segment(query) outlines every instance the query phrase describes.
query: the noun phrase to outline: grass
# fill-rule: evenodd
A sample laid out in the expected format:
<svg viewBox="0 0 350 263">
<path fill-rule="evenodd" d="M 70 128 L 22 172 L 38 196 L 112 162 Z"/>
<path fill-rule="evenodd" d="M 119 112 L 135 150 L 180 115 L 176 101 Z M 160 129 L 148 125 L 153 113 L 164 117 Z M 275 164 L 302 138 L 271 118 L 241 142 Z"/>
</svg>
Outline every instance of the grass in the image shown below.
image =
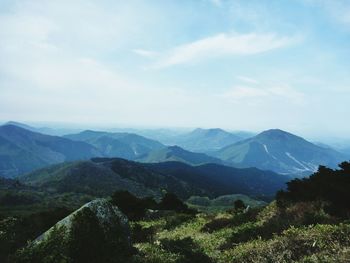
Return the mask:
<svg viewBox="0 0 350 263">
<path fill-rule="evenodd" d="M 274 202 L 252 215 L 245 217 L 231 212 L 224 212 L 213 214 L 201 213 L 189 220 L 182 223 L 171 229 L 166 228 L 168 218 L 164 217 L 153 220 L 147 220 L 135 222 L 145 228 L 154 228 L 152 239 L 134 244 L 140 254 L 134 257 L 135 261 L 141 263 L 174 262 L 178 263 L 187 262 L 183 255 L 192 256 L 186 249 L 181 247 L 188 243 L 192 247 L 197 258 L 202 256 L 211 262 L 223 263 L 234 262 L 350 262 L 350 224 L 337 222 L 320 224 L 305 225 L 299 213 L 295 218 L 288 214 L 281 214 Z M 213 228 L 208 232 L 208 224 Z M 289 217 L 289 222 L 285 220 L 284 216 Z M 291 213 L 295 213 L 295 209 L 291 209 Z"/>
</svg>

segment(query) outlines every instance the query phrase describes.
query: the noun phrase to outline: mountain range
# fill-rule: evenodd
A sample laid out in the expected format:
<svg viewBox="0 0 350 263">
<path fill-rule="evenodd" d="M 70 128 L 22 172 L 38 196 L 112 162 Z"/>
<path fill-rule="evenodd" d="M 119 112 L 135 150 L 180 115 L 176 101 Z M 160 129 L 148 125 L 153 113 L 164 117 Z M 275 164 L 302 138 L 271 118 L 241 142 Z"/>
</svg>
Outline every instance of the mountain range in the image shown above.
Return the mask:
<svg viewBox="0 0 350 263">
<path fill-rule="evenodd" d="M 170 175 L 176 178 L 184 181 L 190 184 L 206 190 L 211 193 L 213 193 L 217 196 L 235 193 L 240 193 L 255 196 L 273 196 L 277 189 L 282 189 L 287 181 L 291 178 L 269 171 L 265 171 L 254 168 L 236 168 L 213 163 L 196 166 L 192 166 L 184 163 L 174 162 L 162 162 L 164 163 L 148 164 L 144 164 L 153 170 L 165 174 Z"/>
<path fill-rule="evenodd" d="M 329 147 L 325 147 L 321 144 L 317 145 L 290 133 L 277 129 L 267 130 L 255 136 L 242 140 L 236 135 L 220 129 L 197 129 L 189 133 L 175 136 L 179 145 L 167 146 L 157 141 L 136 134 L 125 132 L 108 132 L 87 130 L 79 133 L 66 135 L 62 137 L 46 135 L 31 131 L 31 126 L 19 123 L 14 123 L 0 126 L 0 177 L 14 177 L 51 164 L 77 160 L 88 160 L 93 157 L 116 157 L 146 163 L 156 163 L 176 161 L 192 165 L 198 165 L 213 163 L 240 168 L 256 167 L 262 170 L 270 170 L 277 173 L 286 174 L 296 177 L 305 176 L 311 174 L 321 165 L 332 167 L 347 159 L 347 155 L 340 153 Z"/>
<path fill-rule="evenodd" d="M 302 138 L 287 132 L 277 129 L 272 129 L 263 132 L 253 137 L 236 143 L 226 147 L 216 152 L 214 156 L 228 162 L 237 167 L 256 167 L 265 170 L 271 170 L 278 173 L 289 174 L 310 174 L 316 171 L 319 165 L 325 165 L 331 167 L 336 167 L 338 163 L 347 159 L 344 155 L 330 148 L 321 147 L 311 143 Z"/>
<path fill-rule="evenodd" d="M 178 146 L 171 146 L 152 151 L 143 158 L 137 159 L 137 161 L 148 163 L 158 163 L 163 162 L 176 161 L 186 163 L 192 165 L 198 165 L 208 163 L 214 163 L 223 164 L 224 162 L 217 158 L 209 156 L 203 153 L 190 152 Z"/>
<path fill-rule="evenodd" d="M 239 193 L 257 196 L 271 196 L 278 190 L 284 187 L 284 183 L 287 181 L 286 177 L 272 172 L 259 170 L 255 168 L 243 169 L 239 169 L 216 164 L 208 164 L 197 166 L 193 166 L 178 162 L 167 162 L 155 164 L 144 164 L 117 158 L 94 158 L 88 161 L 71 162 L 50 166 L 19 177 L 20 182 L 26 185 L 54 193 L 74 192 L 96 196 L 106 196 L 111 194 L 117 190 L 126 190 L 138 196 L 161 196 L 163 190 L 172 192 L 183 198 L 187 198 L 193 195 L 216 196 L 227 194 Z"/>
<path fill-rule="evenodd" d="M 82 129 L 66 128 L 57 128 L 45 127 L 39 126 L 41 127 L 35 127 L 24 123 L 13 121 L 9 121 L 4 124 L 5 125 L 12 125 L 23 128 L 24 129 L 43 134 L 55 136 L 62 136 L 66 134 L 79 132 Z"/>
<path fill-rule="evenodd" d="M 108 157 L 118 157 L 133 160 L 144 157 L 150 152 L 154 150 L 158 150 L 166 147 L 157 141 L 146 138 L 145 137 L 130 133 L 113 133 L 87 130 L 77 134 L 66 135 L 63 137 L 75 141 L 80 141 L 91 144 L 98 149 L 103 156 Z"/>
<path fill-rule="evenodd" d="M 172 143 L 190 151 L 205 153 L 216 151 L 224 147 L 232 144 L 243 139 L 242 137 L 218 128 L 212 129 L 205 129 L 197 128 L 191 132 L 177 136 L 172 139 Z"/>
<path fill-rule="evenodd" d="M 93 196 L 107 196 L 118 190 L 126 190 L 138 196 L 161 196 L 163 190 L 171 191 L 182 197 L 187 197 L 193 194 L 202 194 L 206 192 L 199 189 L 180 180 L 168 175 L 159 173 L 151 170 L 141 164 L 123 159 L 115 158 L 97 158 L 87 161 L 81 161 L 64 163 L 50 166 L 19 177 L 18 178 L 23 184 L 53 193 L 67 193 L 71 192 L 75 193 L 86 194 Z"/>
<path fill-rule="evenodd" d="M 84 142 L 78 142 L 56 136 L 50 136 L 30 131 L 14 125 L 4 125 L 0 127 L 0 176 L 5 177 L 13 177 L 48 165 L 67 161 L 88 159 L 92 157 L 101 156 L 98 150 L 93 146 Z"/>
</svg>

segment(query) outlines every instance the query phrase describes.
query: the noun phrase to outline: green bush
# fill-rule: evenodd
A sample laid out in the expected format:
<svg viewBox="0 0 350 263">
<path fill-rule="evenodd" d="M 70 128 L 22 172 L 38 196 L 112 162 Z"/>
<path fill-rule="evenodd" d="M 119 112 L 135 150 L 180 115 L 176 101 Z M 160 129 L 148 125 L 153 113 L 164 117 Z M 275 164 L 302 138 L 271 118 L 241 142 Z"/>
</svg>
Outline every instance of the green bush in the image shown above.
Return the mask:
<svg viewBox="0 0 350 263">
<path fill-rule="evenodd" d="M 154 226 L 145 227 L 138 223 L 134 223 L 132 226 L 132 239 L 133 243 L 147 243 L 145 242 L 153 243 L 155 234 L 156 234 L 156 230 Z"/>
<path fill-rule="evenodd" d="M 7 218 L 0 221 L 0 262 L 7 262 L 9 255 L 13 254 L 18 249 L 24 246 L 27 242 L 32 240 L 51 227 L 57 222 L 69 214 L 70 210 L 63 208 L 51 209 L 53 210 L 30 214 L 29 216 L 25 216 L 16 218 L 12 217 Z"/>
<path fill-rule="evenodd" d="M 233 227 L 238 226 L 242 224 L 255 221 L 257 216 L 260 209 L 251 209 L 244 213 L 242 212 L 237 212 L 230 217 L 228 218 L 215 218 L 210 221 L 203 226 L 201 230 L 204 232 L 212 233 L 212 232 L 228 227 Z"/>
<path fill-rule="evenodd" d="M 173 229 L 193 219 L 194 217 L 195 216 L 191 214 L 179 213 L 175 213 L 177 214 L 167 216 L 165 219 L 166 219 L 166 223 L 164 227 L 165 229 L 169 229 L 167 230 Z"/>
<path fill-rule="evenodd" d="M 117 206 L 130 220 L 138 220 L 142 219 L 145 215 L 147 209 L 154 209 L 157 205 L 155 201 L 151 198 L 146 198 L 142 199 L 137 197 L 133 195 L 127 191 L 117 191 L 112 195 L 111 200 L 112 204 Z"/>
<path fill-rule="evenodd" d="M 284 208 L 289 206 L 298 202 L 315 202 L 322 201 L 326 204 L 324 208 L 327 213 L 345 219 L 350 217 L 350 198 L 350 193 L 349 189 L 350 185 L 350 162 L 344 162 L 338 166 L 342 169 L 337 170 L 333 170 L 323 166 L 320 166 L 317 172 L 307 178 L 299 179 L 295 179 L 287 183 L 287 190 L 278 192 L 276 196 L 277 203 L 280 208 Z"/>
<path fill-rule="evenodd" d="M 188 237 L 186 238 L 175 240 L 168 239 L 164 239 L 160 240 L 162 248 L 170 252 L 180 254 L 181 256 L 180 260 L 177 262 L 186 263 L 212 263 L 212 261 L 196 244 L 193 240 L 192 238 Z"/>
<path fill-rule="evenodd" d="M 65 263 L 72 262 L 68 255 L 68 240 L 66 234 L 65 236 L 66 231 L 64 226 L 60 227 L 55 227 L 50 233 L 46 239 L 39 243 L 33 242 L 30 243 L 25 247 L 17 251 L 10 261 L 16 263 L 26 263 L 30 262 L 41 263 L 58 263 L 56 262 Z"/>
<path fill-rule="evenodd" d="M 206 232 L 211 233 L 218 230 L 231 226 L 232 222 L 232 218 L 215 218 L 213 219 L 204 225 L 201 229 L 202 232 Z"/>
</svg>

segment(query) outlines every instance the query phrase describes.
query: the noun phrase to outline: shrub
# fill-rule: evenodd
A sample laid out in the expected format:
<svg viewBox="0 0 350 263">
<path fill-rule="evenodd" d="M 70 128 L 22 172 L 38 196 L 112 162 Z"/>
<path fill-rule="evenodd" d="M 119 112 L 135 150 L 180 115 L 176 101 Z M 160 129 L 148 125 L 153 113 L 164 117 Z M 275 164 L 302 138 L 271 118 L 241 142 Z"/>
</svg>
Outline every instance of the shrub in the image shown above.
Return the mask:
<svg viewBox="0 0 350 263">
<path fill-rule="evenodd" d="M 161 201 L 158 206 L 159 209 L 164 210 L 185 211 L 188 209 L 187 205 L 182 202 L 175 194 L 170 193 L 166 193 L 163 197 Z"/>
<path fill-rule="evenodd" d="M 192 214 L 178 213 L 176 214 L 167 216 L 165 219 L 166 219 L 166 223 L 164 227 L 164 228 L 169 230 L 172 229 L 173 229 L 183 224 L 184 223 L 189 221 L 193 219 L 194 217 L 194 215 Z"/>
<path fill-rule="evenodd" d="M 160 240 L 162 248 L 170 252 L 179 254 L 183 257 L 177 262 L 186 263 L 212 263 L 212 261 L 199 247 L 196 243 L 194 243 L 193 239 L 189 237 L 186 237 L 186 238 L 174 240 L 168 239 L 164 239 Z"/>
<path fill-rule="evenodd" d="M 68 251 L 67 236 L 65 235 L 66 231 L 64 226 L 59 227 L 54 227 L 46 239 L 39 243 L 33 242 L 30 243 L 25 247 L 17 251 L 14 256 L 12 256 L 10 261 L 16 263 L 26 263 L 30 262 L 41 263 L 57 263 L 55 262 L 65 263 L 72 262 L 68 256 Z"/>
<path fill-rule="evenodd" d="M 147 243 L 145 242 L 153 243 L 155 234 L 156 234 L 156 230 L 153 226 L 147 227 L 145 227 L 138 223 L 134 223 L 132 227 L 132 241 L 135 243 Z"/>
<path fill-rule="evenodd" d="M 245 209 L 246 207 L 246 206 L 242 200 L 239 199 L 235 201 L 234 204 L 234 208 L 236 211 L 240 211 Z"/>
<path fill-rule="evenodd" d="M 112 204 L 118 206 L 119 209 L 131 220 L 138 220 L 142 219 L 145 215 L 147 209 L 151 209 L 155 208 L 157 204 L 156 203 L 152 198 L 143 198 L 145 199 L 138 198 L 127 191 L 116 191 L 112 196 L 112 201 L 111 199 Z"/>
<path fill-rule="evenodd" d="M 70 210 L 63 208 L 57 208 L 51 210 L 32 214 L 28 216 L 17 218 L 10 217 L 0 221 L 0 262 L 7 262 L 8 256 L 14 253 L 18 249 L 24 246 L 28 241 L 32 240 L 51 227 L 57 222 L 69 214 Z"/>
<path fill-rule="evenodd" d="M 229 218 L 215 218 L 210 221 L 203 226 L 201 230 L 204 232 L 212 233 L 212 232 L 228 227 L 232 227 L 242 225 L 242 224 L 255 221 L 257 216 L 260 209 L 251 209 L 244 213 L 243 212 L 237 213 L 236 213 Z"/>
<path fill-rule="evenodd" d="M 292 204 L 299 202 L 313 202 L 322 201 L 327 204 L 324 208 L 327 213 L 342 218 L 350 218 L 350 203 L 347 201 L 350 200 L 350 191 L 348 190 L 350 186 L 350 162 L 345 162 L 339 165 L 341 169 L 333 170 L 320 165 L 319 170 L 308 178 L 299 179 L 295 179 L 287 183 L 287 190 L 278 192 L 276 196 L 277 203 L 280 208 L 285 208 Z"/>
<path fill-rule="evenodd" d="M 201 229 L 201 231 L 211 233 L 218 230 L 231 226 L 232 222 L 232 218 L 215 218 L 213 219 L 204 225 Z"/>
</svg>

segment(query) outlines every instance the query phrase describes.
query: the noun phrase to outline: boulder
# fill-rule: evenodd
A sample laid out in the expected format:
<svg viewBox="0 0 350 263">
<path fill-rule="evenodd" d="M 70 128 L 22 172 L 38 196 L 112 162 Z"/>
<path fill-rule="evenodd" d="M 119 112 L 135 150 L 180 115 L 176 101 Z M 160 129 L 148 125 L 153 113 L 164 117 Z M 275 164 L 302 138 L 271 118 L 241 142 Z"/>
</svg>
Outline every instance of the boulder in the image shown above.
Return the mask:
<svg viewBox="0 0 350 263">
<path fill-rule="evenodd" d="M 76 215 L 84 209 L 86 208 L 90 210 L 95 214 L 100 224 L 103 229 L 107 229 L 111 224 L 115 224 L 115 222 L 118 222 L 124 233 L 123 233 L 126 237 L 131 247 L 131 238 L 130 229 L 127 217 L 119 210 L 117 206 L 112 205 L 108 200 L 104 199 L 96 199 L 86 204 L 55 224 L 56 225 L 45 232 L 36 239 L 35 242 L 40 242 L 46 238 L 47 238 L 54 228 L 59 228 L 63 226 L 67 233 L 71 230 L 73 220 Z"/>
</svg>

